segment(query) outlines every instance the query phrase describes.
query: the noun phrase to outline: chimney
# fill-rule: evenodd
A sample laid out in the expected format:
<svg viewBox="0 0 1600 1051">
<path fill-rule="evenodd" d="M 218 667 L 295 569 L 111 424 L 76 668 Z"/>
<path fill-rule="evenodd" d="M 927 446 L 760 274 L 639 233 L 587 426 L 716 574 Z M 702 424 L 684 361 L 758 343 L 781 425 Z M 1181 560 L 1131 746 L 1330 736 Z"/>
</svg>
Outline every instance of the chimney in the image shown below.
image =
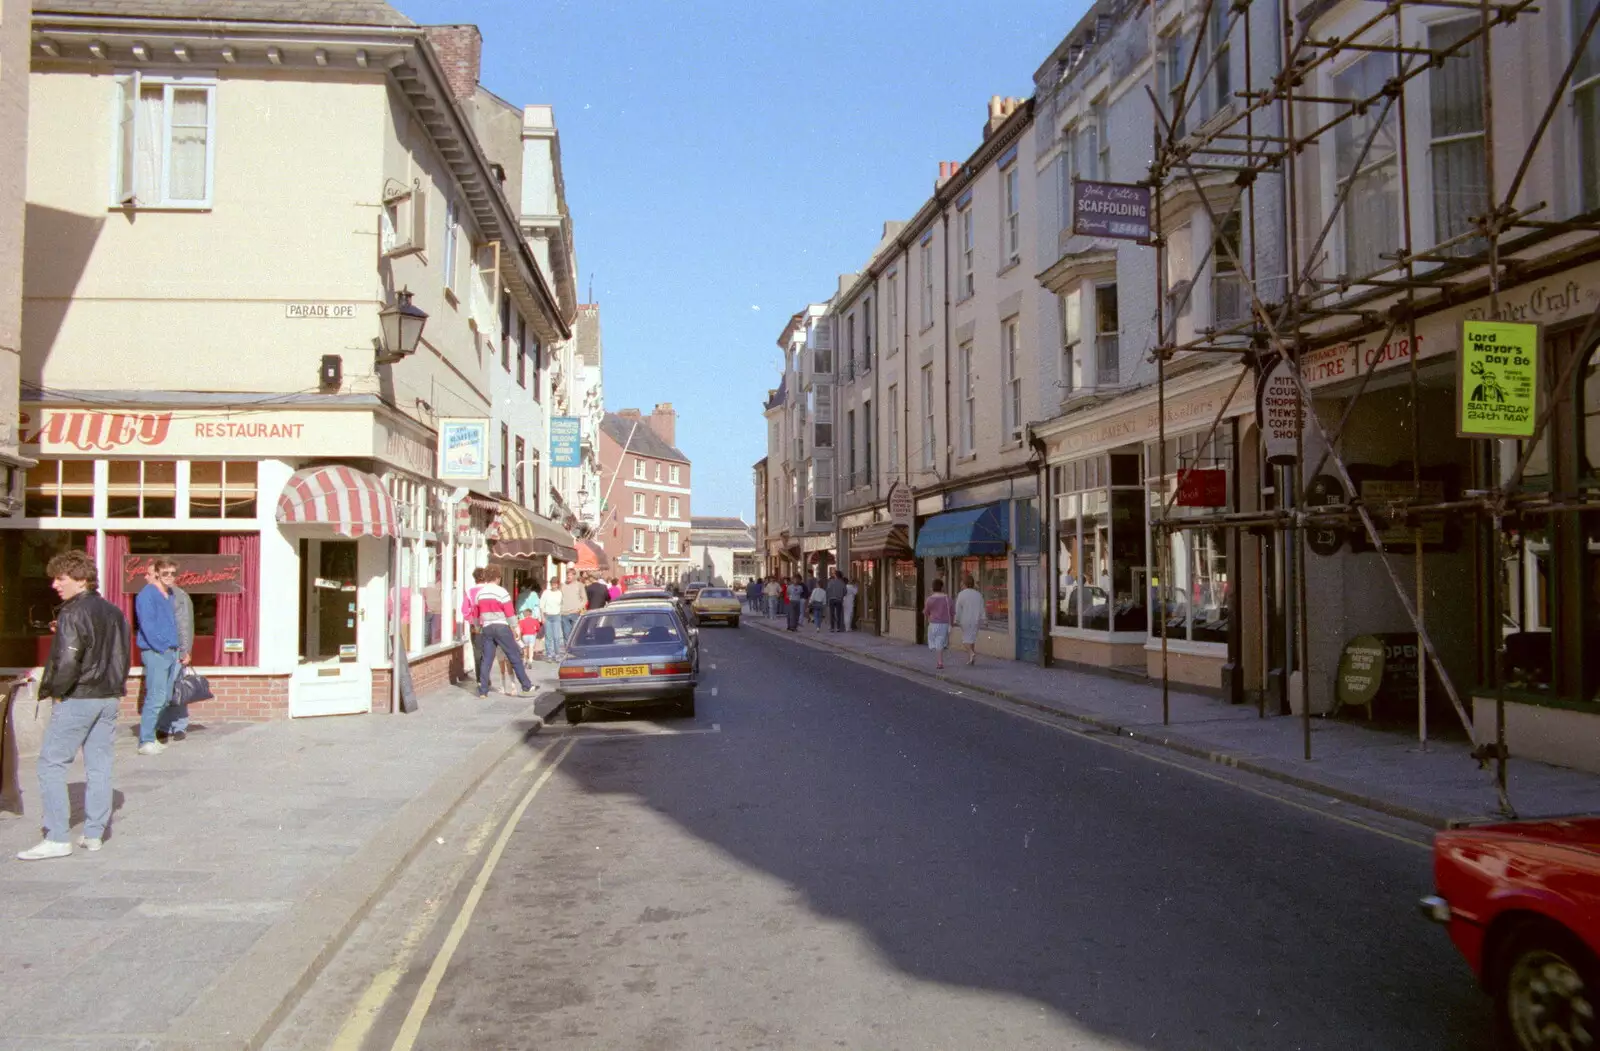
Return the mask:
<svg viewBox="0 0 1600 1051">
<path fill-rule="evenodd" d="M 669 445 L 675 445 L 675 425 L 676 415 L 671 402 L 658 403 L 646 421 L 653 431 Z"/>
<path fill-rule="evenodd" d="M 437 56 L 443 69 L 452 98 L 458 102 L 473 98 L 480 80 L 482 37 L 477 26 L 469 24 L 426 26 L 425 33 Z"/>
<path fill-rule="evenodd" d="M 620 417 L 636 419 L 641 417 L 641 411 L 636 408 L 625 408 L 617 411 L 616 414 Z"/>
<path fill-rule="evenodd" d="M 941 186 L 947 181 L 957 175 L 962 167 L 960 161 L 941 161 L 939 178 L 936 183 L 936 187 Z"/>
</svg>

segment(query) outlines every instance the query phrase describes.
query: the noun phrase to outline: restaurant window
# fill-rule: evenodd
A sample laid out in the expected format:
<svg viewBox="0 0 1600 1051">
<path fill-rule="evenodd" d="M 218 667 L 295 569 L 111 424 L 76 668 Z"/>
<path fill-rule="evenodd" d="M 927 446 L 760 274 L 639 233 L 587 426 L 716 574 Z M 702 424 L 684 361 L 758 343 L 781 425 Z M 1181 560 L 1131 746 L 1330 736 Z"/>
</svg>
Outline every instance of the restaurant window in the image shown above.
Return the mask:
<svg viewBox="0 0 1600 1051">
<path fill-rule="evenodd" d="M 92 532 L 27 529 L 0 531 L 0 666 L 16 668 L 42 666 L 47 658 L 52 636 L 51 626 L 61 600 L 52 589 L 46 566 L 55 555 L 72 550 L 94 552 L 95 540 Z"/>
<path fill-rule="evenodd" d="M 1107 632 L 1146 632 L 1148 607 L 1144 497 L 1138 452 L 1118 452 L 1086 458 L 1057 466 L 1054 470 L 1055 505 L 1051 518 L 1053 568 L 1056 582 L 1053 626 Z"/>
<path fill-rule="evenodd" d="M 984 621 L 987 626 L 1004 630 L 1009 618 L 1009 558 L 1002 556 L 968 556 L 955 561 L 952 570 L 953 580 L 947 582 L 949 591 L 956 593 L 965 587 L 966 576 L 970 575 L 976 583 L 984 601 Z"/>
<path fill-rule="evenodd" d="M 192 519 L 254 519 L 257 514 L 257 463 L 253 461 L 193 461 L 190 466 L 189 513 Z"/>
<path fill-rule="evenodd" d="M 177 486 L 177 461 L 153 461 L 113 460 L 108 463 L 107 516 L 114 518 L 176 518 Z"/>
<path fill-rule="evenodd" d="M 107 532 L 104 536 L 104 557 L 100 567 L 103 596 L 118 606 L 137 630 L 134 597 L 144 585 L 142 567 L 155 557 L 166 555 L 178 563 L 178 585 L 185 588 L 194 606 L 194 636 L 193 663 L 201 667 L 219 665 L 252 666 L 258 664 L 260 534 L 232 534 L 209 532 L 154 531 L 133 533 Z"/>
<path fill-rule="evenodd" d="M 1231 590 L 1225 531 L 1219 527 L 1197 527 L 1172 531 L 1167 537 L 1168 581 L 1162 581 L 1158 550 L 1159 537 L 1152 537 L 1151 593 L 1154 600 L 1149 630 L 1152 637 L 1160 637 L 1163 616 L 1169 640 L 1226 644 Z M 1158 443 L 1147 443 L 1145 454 L 1149 497 L 1149 521 L 1156 522 L 1166 501 L 1173 501 L 1166 514 L 1169 520 L 1231 511 L 1233 447 L 1231 425 L 1224 425 L 1206 442 L 1203 432 L 1167 439 L 1166 477 L 1161 479 Z M 1179 506 L 1175 498 L 1181 479 L 1188 483 L 1183 490 L 1184 501 L 1195 506 Z"/>
<path fill-rule="evenodd" d="M 890 574 L 890 604 L 898 608 L 915 609 L 917 605 L 917 561 L 910 559 L 894 559 L 891 565 Z"/>
<path fill-rule="evenodd" d="M 37 464 L 25 472 L 24 516 L 30 518 L 65 517 L 93 517 L 94 461 L 40 459 Z"/>
</svg>

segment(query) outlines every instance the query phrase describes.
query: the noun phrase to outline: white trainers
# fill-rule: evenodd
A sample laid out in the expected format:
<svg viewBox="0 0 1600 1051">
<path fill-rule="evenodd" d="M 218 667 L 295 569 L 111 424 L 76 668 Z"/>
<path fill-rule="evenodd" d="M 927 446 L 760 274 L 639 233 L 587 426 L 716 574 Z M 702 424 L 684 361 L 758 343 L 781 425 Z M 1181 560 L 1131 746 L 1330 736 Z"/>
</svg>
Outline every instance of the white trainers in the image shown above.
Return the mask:
<svg viewBox="0 0 1600 1051">
<path fill-rule="evenodd" d="M 30 861 L 58 858 L 69 856 L 73 853 L 73 848 L 70 842 L 63 842 L 44 840 L 33 848 L 20 852 L 16 856 L 19 860 Z"/>
<path fill-rule="evenodd" d="M 77 844 L 88 851 L 93 852 L 98 851 L 102 849 L 103 842 L 101 838 L 80 837 Z"/>
<path fill-rule="evenodd" d="M 137 749 L 137 754 L 144 756 L 151 756 L 158 755 L 165 751 L 165 746 L 156 741 L 148 741 L 140 744 Z"/>
</svg>

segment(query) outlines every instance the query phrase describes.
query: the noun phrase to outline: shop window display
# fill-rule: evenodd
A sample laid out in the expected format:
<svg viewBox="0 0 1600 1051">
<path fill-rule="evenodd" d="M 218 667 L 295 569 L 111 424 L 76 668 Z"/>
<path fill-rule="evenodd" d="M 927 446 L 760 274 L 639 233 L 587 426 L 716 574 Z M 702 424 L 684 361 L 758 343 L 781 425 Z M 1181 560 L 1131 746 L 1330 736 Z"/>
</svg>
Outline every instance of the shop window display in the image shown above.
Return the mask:
<svg viewBox="0 0 1600 1051">
<path fill-rule="evenodd" d="M 891 563 L 890 590 L 890 602 L 893 607 L 912 609 L 917 608 L 917 564 L 915 560 L 907 559 L 896 559 Z"/>
<path fill-rule="evenodd" d="M 988 626 L 1004 630 L 1009 618 L 1009 559 L 1004 556 L 969 556 L 956 561 L 953 567 L 953 580 L 947 580 L 947 590 L 953 594 L 965 587 L 965 577 L 970 574 L 977 583 L 978 588 L 984 599 L 985 621 Z"/>
<path fill-rule="evenodd" d="M 1057 466 L 1054 475 L 1055 501 L 1051 524 L 1056 594 L 1053 619 L 1055 627 L 1107 632 L 1146 631 L 1148 614 L 1145 501 L 1140 469 L 1141 455 L 1135 451 L 1099 455 Z"/>
<path fill-rule="evenodd" d="M 68 550 L 94 551 L 94 534 L 86 531 L 0 530 L 0 663 L 7 667 L 30 667 L 42 665 L 48 653 L 51 640 L 51 628 L 60 600 L 53 590 L 46 569 L 49 559 Z"/>
<path fill-rule="evenodd" d="M 1199 527 L 1172 531 L 1166 536 L 1168 581 L 1161 581 L 1160 549 L 1152 547 L 1151 585 L 1152 615 L 1148 630 L 1153 638 L 1161 636 L 1164 617 L 1167 638 L 1183 641 L 1226 644 L 1231 592 L 1225 530 Z M 1207 435 L 1196 433 L 1167 440 L 1165 479 L 1160 476 L 1159 447 L 1151 442 L 1146 447 L 1150 521 L 1155 522 L 1167 500 L 1173 502 L 1166 512 L 1170 520 L 1231 510 L 1233 447 L 1231 425 L 1227 425 L 1203 442 Z M 1178 506 L 1174 496 L 1187 472 L 1189 500 L 1208 506 Z M 1152 545 L 1161 541 L 1152 531 Z"/>
</svg>

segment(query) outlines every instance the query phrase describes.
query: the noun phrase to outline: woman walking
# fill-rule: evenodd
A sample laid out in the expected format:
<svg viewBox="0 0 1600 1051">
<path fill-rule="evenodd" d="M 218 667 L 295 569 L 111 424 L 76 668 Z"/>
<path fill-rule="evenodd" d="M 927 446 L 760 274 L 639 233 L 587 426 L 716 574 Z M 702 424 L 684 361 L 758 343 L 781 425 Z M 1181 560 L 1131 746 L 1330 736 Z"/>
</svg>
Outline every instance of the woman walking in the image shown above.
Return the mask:
<svg viewBox="0 0 1600 1051">
<path fill-rule="evenodd" d="M 813 581 L 808 601 L 812 617 L 814 621 L 814 631 L 820 633 L 826 613 L 828 604 L 827 592 L 820 581 Z"/>
<path fill-rule="evenodd" d="M 965 574 L 963 581 L 963 589 L 955 598 L 953 615 L 954 623 L 961 629 L 961 642 L 968 649 L 967 665 L 975 665 L 977 653 L 976 647 L 979 628 L 984 617 L 985 609 L 982 594 L 977 589 L 974 577 L 970 574 Z"/>
<path fill-rule="evenodd" d="M 932 592 L 925 601 L 924 614 L 927 624 L 927 645 L 936 655 L 936 666 L 939 670 L 944 668 L 943 658 L 944 652 L 948 647 L 953 610 L 951 598 L 945 593 L 943 580 L 936 578 L 931 584 Z"/>
<path fill-rule="evenodd" d="M 844 631 L 849 632 L 853 630 L 853 626 L 858 589 L 857 585 L 849 577 L 844 578 L 846 586 L 843 610 L 844 622 Z"/>
</svg>

